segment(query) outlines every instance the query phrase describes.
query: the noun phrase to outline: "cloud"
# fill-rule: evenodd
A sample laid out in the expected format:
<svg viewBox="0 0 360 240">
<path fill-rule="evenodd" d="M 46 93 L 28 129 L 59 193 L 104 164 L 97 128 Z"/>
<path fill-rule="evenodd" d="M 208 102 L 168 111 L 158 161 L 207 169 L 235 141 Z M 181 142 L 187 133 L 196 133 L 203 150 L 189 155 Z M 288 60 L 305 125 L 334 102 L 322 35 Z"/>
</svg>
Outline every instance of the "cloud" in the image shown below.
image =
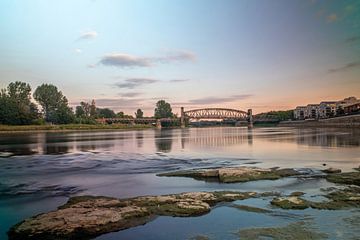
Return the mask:
<svg viewBox="0 0 360 240">
<path fill-rule="evenodd" d="M 117 83 L 114 85 L 118 87 L 118 88 L 122 88 L 133 89 L 143 85 L 146 85 L 154 83 L 159 81 L 159 80 L 147 78 L 129 78 L 131 79 L 127 79 L 123 82 Z"/>
<path fill-rule="evenodd" d="M 338 16 L 337 15 L 333 13 L 333 14 L 327 16 L 327 22 L 330 23 L 334 22 L 338 20 Z"/>
<path fill-rule="evenodd" d="M 113 66 L 122 68 L 127 67 L 150 67 L 155 65 L 158 63 L 162 63 L 162 64 L 174 62 L 191 61 L 195 60 L 195 56 L 193 53 L 186 51 L 173 51 L 164 56 L 156 57 L 141 57 L 133 55 L 122 53 L 114 53 L 108 54 L 102 57 L 99 63 L 106 66 Z"/>
<path fill-rule="evenodd" d="M 82 54 L 82 50 L 78 48 L 74 50 L 75 52 L 80 54 L 81 52 Z"/>
<path fill-rule="evenodd" d="M 352 69 L 360 67 L 360 62 L 353 62 L 349 63 L 343 66 L 337 68 L 329 69 L 328 72 L 330 73 L 334 73 L 347 71 Z"/>
<path fill-rule="evenodd" d="M 120 93 L 119 95 L 123 97 L 130 98 L 136 97 L 142 94 L 141 92 L 130 92 L 126 93 Z"/>
<path fill-rule="evenodd" d="M 148 67 L 152 66 L 152 62 L 147 58 L 139 57 L 121 53 L 112 53 L 114 54 L 109 54 L 104 56 L 100 61 L 100 63 L 107 66 L 126 67 L 136 67 L 134 66 L 141 67 Z"/>
<path fill-rule="evenodd" d="M 174 80 L 169 80 L 170 83 L 177 83 L 190 81 L 187 79 L 172 79 Z"/>
<path fill-rule="evenodd" d="M 95 68 L 97 66 L 93 64 L 88 64 L 87 67 L 90 68 Z"/>
<path fill-rule="evenodd" d="M 237 101 L 247 99 L 253 96 L 252 94 L 242 94 L 240 95 L 234 95 L 227 97 L 208 97 L 195 99 L 189 100 L 188 102 L 178 103 L 173 104 L 175 105 L 204 105 L 209 104 L 207 105 L 215 104 L 219 104 Z"/>
<path fill-rule="evenodd" d="M 84 40 L 93 39 L 97 37 L 98 33 L 96 31 L 90 30 L 92 31 L 83 32 L 78 39 L 79 40 Z"/>
</svg>

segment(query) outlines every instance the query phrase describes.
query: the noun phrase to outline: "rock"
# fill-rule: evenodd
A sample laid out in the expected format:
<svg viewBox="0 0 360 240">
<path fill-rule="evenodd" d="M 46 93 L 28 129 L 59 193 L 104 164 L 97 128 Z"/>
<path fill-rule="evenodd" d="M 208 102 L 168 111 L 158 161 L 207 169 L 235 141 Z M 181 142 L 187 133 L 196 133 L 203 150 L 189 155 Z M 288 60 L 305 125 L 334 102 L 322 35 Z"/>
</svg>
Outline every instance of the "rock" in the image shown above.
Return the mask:
<svg viewBox="0 0 360 240">
<path fill-rule="evenodd" d="M 329 168 L 328 168 L 322 171 L 325 173 L 331 174 L 336 173 L 341 173 L 341 169 L 335 168 L 331 168 L 333 167 Z"/>
<path fill-rule="evenodd" d="M 149 196 L 126 199 L 120 199 L 98 196 L 82 196 L 70 198 L 68 202 L 54 211 L 38 215 L 27 219 L 17 224 L 10 229 L 8 233 L 9 240 L 20 240 L 39 239 L 46 240 L 54 239 L 58 240 L 67 239 L 89 239 L 105 233 L 122 230 L 147 223 L 159 215 L 185 217 L 202 215 L 208 213 L 212 206 L 220 202 L 230 202 L 236 200 L 241 200 L 254 197 L 260 197 L 261 195 L 254 192 L 241 192 L 220 191 L 216 192 L 195 192 L 176 194 L 157 196 Z"/>
<path fill-rule="evenodd" d="M 280 197 L 274 198 L 271 202 L 271 204 L 284 209 L 305 209 L 311 207 L 311 208 L 320 209 L 335 210 L 351 208 L 360 208 L 360 187 L 348 187 L 344 189 L 337 189 L 324 196 L 329 199 L 328 201 L 318 202 L 314 202 L 303 199 L 297 196 Z"/>
<path fill-rule="evenodd" d="M 156 176 L 179 177 L 190 177 L 199 180 L 212 181 L 216 181 L 224 183 L 245 182 L 249 181 L 262 180 L 275 180 L 284 177 L 299 175 L 301 174 L 293 169 L 282 169 L 274 168 L 268 169 L 252 167 L 233 167 L 231 168 L 203 169 L 199 170 L 187 170 L 164 173 L 159 174 Z"/>
<path fill-rule="evenodd" d="M 305 209 L 309 207 L 310 206 L 308 202 L 305 200 L 296 196 L 290 196 L 288 197 L 282 197 L 276 198 L 271 201 L 271 204 L 279 207 L 285 209 Z"/>
<path fill-rule="evenodd" d="M 243 229 L 238 232 L 240 239 L 245 240 L 250 240 L 271 239 L 280 239 L 284 240 L 299 239 L 312 239 L 314 240 L 327 239 L 327 234 L 314 231 L 310 224 L 305 222 L 295 222 L 290 224 L 286 226 L 276 227 L 254 228 Z"/>
<path fill-rule="evenodd" d="M 355 185 L 360 186 L 360 171 L 356 171 L 358 172 L 352 172 L 340 173 L 330 174 L 326 176 L 326 179 L 331 182 L 335 183 L 344 184 Z"/>
</svg>

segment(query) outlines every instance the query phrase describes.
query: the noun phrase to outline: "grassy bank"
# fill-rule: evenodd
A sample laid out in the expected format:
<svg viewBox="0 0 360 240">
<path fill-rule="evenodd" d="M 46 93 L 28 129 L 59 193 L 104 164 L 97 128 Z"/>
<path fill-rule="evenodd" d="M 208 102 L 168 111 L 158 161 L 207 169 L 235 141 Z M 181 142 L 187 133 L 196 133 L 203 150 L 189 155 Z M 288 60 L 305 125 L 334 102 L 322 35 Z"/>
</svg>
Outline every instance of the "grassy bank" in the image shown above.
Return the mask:
<svg viewBox="0 0 360 240">
<path fill-rule="evenodd" d="M 20 132 L 53 131 L 75 131 L 96 130 L 119 130 L 144 129 L 153 128 L 153 125 L 143 125 L 139 124 L 135 125 L 117 124 L 66 124 L 62 125 L 0 125 L 0 133 L 3 132 L 9 133 L 10 132 Z"/>
</svg>

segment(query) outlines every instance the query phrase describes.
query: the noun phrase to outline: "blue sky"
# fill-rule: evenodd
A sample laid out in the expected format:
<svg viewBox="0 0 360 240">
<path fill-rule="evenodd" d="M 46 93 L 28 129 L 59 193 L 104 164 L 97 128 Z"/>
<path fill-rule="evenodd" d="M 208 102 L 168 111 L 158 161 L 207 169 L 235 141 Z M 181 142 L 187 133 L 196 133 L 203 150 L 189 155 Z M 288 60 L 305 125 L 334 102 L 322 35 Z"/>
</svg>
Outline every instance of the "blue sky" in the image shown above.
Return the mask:
<svg viewBox="0 0 360 240">
<path fill-rule="evenodd" d="M 95 99 L 98 106 L 108 107 L 131 114 L 139 107 L 144 109 L 147 114 L 151 115 L 157 99 L 164 99 L 172 103 L 175 113 L 182 106 L 189 108 L 222 106 L 240 109 L 253 108 L 254 112 L 293 108 L 297 105 L 328 100 L 335 100 L 350 96 L 360 96 L 360 1 L 336 1 L 236 0 L 140 0 L 117 1 L 103 0 L 52 1 L 42 0 L 1 0 L 0 8 L 0 88 L 5 87 L 10 81 L 24 81 L 30 83 L 33 89 L 43 83 L 52 83 L 62 90 L 73 106 L 81 101 Z"/>
</svg>

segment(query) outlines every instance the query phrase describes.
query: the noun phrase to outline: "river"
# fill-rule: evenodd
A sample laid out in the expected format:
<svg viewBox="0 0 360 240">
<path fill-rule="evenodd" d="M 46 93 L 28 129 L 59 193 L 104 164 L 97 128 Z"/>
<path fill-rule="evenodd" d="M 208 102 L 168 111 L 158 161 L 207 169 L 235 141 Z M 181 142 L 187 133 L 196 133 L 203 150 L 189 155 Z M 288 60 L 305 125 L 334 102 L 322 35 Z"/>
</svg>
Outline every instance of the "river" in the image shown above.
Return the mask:
<svg viewBox="0 0 360 240">
<path fill-rule="evenodd" d="M 81 195 L 102 195 L 122 198 L 145 195 L 176 193 L 192 191 L 234 190 L 239 191 L 278 191 L 284 193 L 295 191 L 304 191 L 310 197 L 319 194 L 321 188 L 335 186 L 322 178 L 286 178 L 281 180 L 226 184 L 199 181 L 188 178 L 172 177 L 157 177 L 156 173 L 185 169 L 227 166 L 283 167 L 321 169 L 332 167 L 341 168 L 344 172 L 360 165 L 360 129 L 260 128 L 215 127 L 211 128 L 168 129 L 156 130 L 68 132 L 61 133 L 56 132 L 0 134 L 0 218 L 0 239 L 7 239 L 6 232 L 11 226 L 28 217 L 44 212 L 56 209 L 59 205 L 64 204 L 70 196 Z M 278 214 L 269 215 L 240 211 L 225 205 L 217 207 L 206 216 L 186 218 L 160 217 L 145 225 L 113 233 L 104 234 L 96 239 L 190 239 L 200 235 L 205 235 L 210 239 L 239 239 L 237 232 L 243 228 L 280 225 L 300 221 L 310 221 L 313 227 L 328 234 L 328 239 L 356 239 L 360 236 L 359 223 L 355 224 L 347 219 L 360 219 L 360 212 L 356 210 L 337 211 L 323 210 L 278 210 Z M 269 201 L 265 199 L 249 199 L 242 201 L 251 205 L 269 208 Z"/>
</svg>

